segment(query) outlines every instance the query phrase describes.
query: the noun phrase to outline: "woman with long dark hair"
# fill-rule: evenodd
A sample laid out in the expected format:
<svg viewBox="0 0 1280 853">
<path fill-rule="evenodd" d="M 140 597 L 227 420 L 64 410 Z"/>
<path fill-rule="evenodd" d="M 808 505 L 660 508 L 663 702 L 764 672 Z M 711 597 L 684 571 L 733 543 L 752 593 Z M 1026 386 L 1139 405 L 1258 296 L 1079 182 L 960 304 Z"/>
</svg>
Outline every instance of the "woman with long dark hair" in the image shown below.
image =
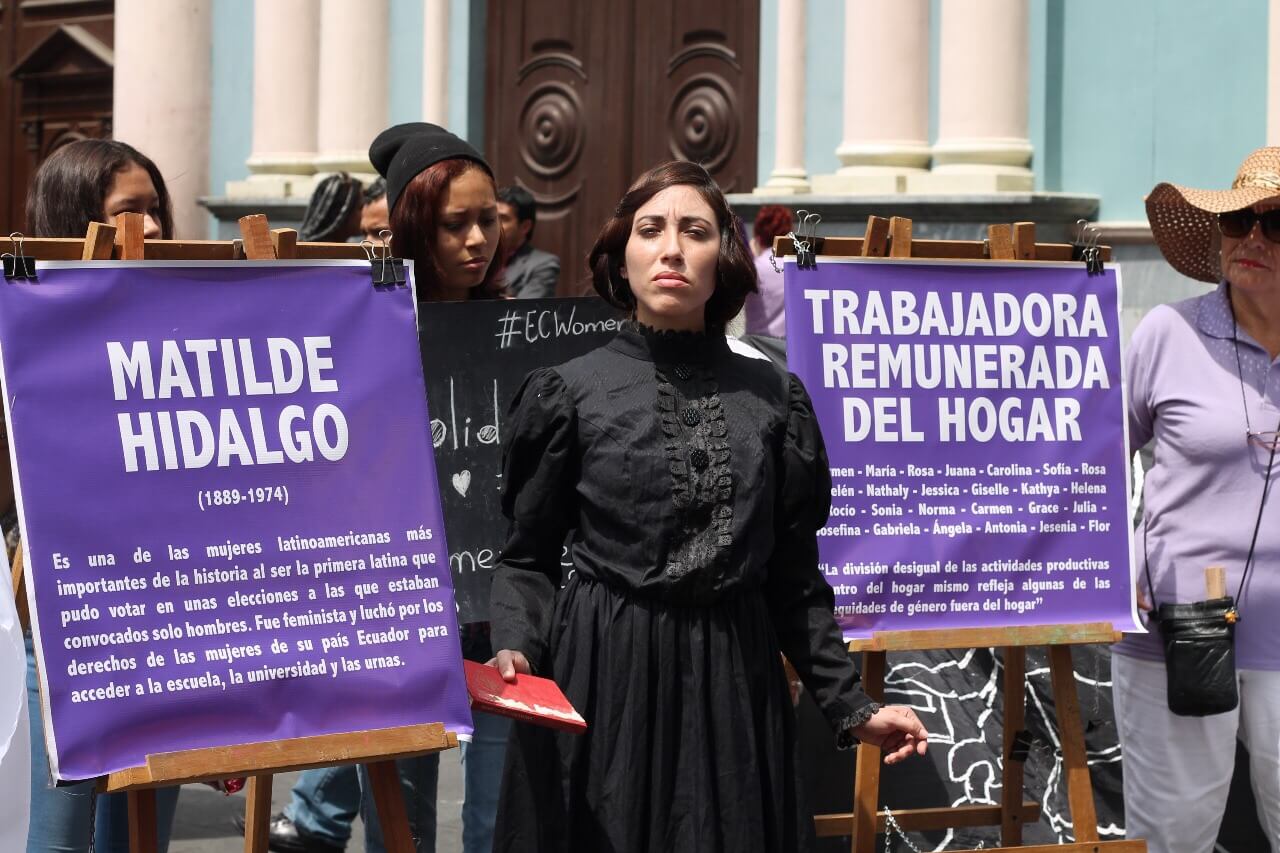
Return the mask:
<svg viewBox="0 0 1280 853">
<path fill-rule="evenodd" d="M 38 169 L 27 196 L 26 211 L 26 235 L 37 237 L 84 237 L 91 221 L 112 223 L 118 213 L 135 212 L 145 216 L 144 235 L 146 239 L 172 239 L 174 227 L 170 197 L 160 172 L 150 159 L 126 143 L 103 139 L 83 139 L 63 145 L 51 154 Z"/>
<path fill-rule="evenodd" d="M 503 507 L 512 527 L 491 587 L 495 665 L 507 680 L 532 672 L 553 678 L 590 724 L 586 734 L 573 736 L 518 723 L 509 748 L 494 850 L 700 853 L 811 850 L 814 825 L 798 784 L 795 718 L 781 656 L 785 653 L 845 746 L 859 739 L 882 747 L 890 764 L 925 750 L 927 733 L 909 708 L 880 708 L 862 692 L 833 614 L 833 593 L 817 566 L 817 537 L 830 509 L 830 471 L 812 406 L 801 382 L 767 362 L 734 354 L 723 331 L 756 286 L 755 272 L 735 217 L 711 175 L 699 165 L 674 161 L 652 169 L 634 183 L 602 230 L 589 258 L 595 290 L 632 318 L 612 342 L 583 357 L 531 373 L 517 396 L 505 446 Z M 572 530 L 568 579 L 561 570 L 562 546 Z"/>
<path fill-rule="evenodd" d="M 144 234 L 147 239 L 170 239 L 174 236 L 171 202 L 161 173 L 149 158 L 121 141 L 88 138 L 69 143 L 54 151 L 38 168 L 28 193 L 26 205 L 27 235 L 38 237 L 84 237 L 90 222 L 111 222 L 118 213 L 132 212 L 144 215 Z M 95 782 L 53 788 L 45 753 L 41 707 L 32 640 L 27 634 L 27 683 L 32 749 L 31 807 L 27 853 L 61 853 L 68 850 L 88 850 L 92 831 L 99 849 L 112 853 L 126 853 L 129 849 L 127 803 L 126 794 L 102 795 L 94 812 Z M 166 850 L 178 799 L 178 787 L 160 789 L 157 793 L 159 851 Z M 5 528 L 6 535 L 15 533 L 16 519 L 11 517 Z"/>
</svg>

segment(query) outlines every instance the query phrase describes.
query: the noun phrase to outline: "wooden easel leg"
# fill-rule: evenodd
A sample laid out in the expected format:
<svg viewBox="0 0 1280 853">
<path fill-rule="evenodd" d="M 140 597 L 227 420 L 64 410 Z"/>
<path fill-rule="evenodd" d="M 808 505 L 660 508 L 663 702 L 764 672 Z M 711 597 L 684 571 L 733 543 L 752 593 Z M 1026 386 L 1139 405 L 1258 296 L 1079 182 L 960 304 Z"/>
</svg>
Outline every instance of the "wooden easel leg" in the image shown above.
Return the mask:
<svg viewBox="0 0 1280 853">
<path fill-rule="evenodd" d="M 248 853 L 267 853 L 268 849 L 270 814 L 273 776 L 270 774 L 250 776 L 246 792 L 245 843 L 244 850 Z"/>
<path fill-rule="evenodd" d="M 368 771 L 372 786 L 377 813 L 387 853 L 414 853 L 414 845 L 410 830 L 400 778 L 394 760 L 387 760 L 368 764 Z"/>
<path fill-rule="evenodd" d="M 1025 724 L 1025 647 L 1005 647 L 1003 651 L 1004 674 L 1003 679 L 1003 708 L 1004 712 L 1001 814 L 1001 844 L 1006 847 L 1020 846 L 1022 842 L 1022 826 L 1020 819 L 1024 786 L 1024 762 L 1013 757 L 1015 739 Z"/>
<path fill-rule="evenodd" d="M 128 791 L 127 796 L 130 848 L 130 853 L 156 853 L 158 846 L 156 792 L 153 788 Z"/>
<path fill-rule="evenodd" d="M 1075 683 L 1070 645 L 1049 646 L 1052 681 L 1071 814 L 1076 842 L 1090 842 L 1099 840 L 1096 814 L 1083 734 L 1083 725 Z"/>
<path fill-rule="evenodd" d="M 852 847 L 853 853 L 874 853 L 876 840 L 878 801 L 881 761 L 881 749 L 867 744 L 857 746 Z M 887 654 L 883 652 L 864 652 L 861 673 L 863 690 L 876 702 L 883 701 Z"/>
</svg>

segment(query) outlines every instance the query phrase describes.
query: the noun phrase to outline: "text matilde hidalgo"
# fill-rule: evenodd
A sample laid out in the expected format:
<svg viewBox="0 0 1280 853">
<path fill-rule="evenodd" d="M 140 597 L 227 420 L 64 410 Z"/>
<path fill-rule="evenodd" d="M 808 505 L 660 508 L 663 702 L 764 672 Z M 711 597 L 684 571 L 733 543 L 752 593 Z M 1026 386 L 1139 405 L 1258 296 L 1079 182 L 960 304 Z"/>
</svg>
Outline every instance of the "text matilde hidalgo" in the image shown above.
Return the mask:
<svg viewBox="0 0 1280 853">
<path fill-rule="evenodd" d="M 316 394 L 336 394 L 339 383 L 327 375 L 334 369 L 329 336 L 307 336 L 298 341 L 284 337 L 217 339 L 162 340 L 157 347 L 148 341 L 106 342 L 115 401 L 253 397 L 291 395 L 304 389 Z M 335 404 L 325 402 L 309 408 L 296 404 L 285 405 L 276 416 L 264 416 L 263 406 L 221 407 L 214 416 L 191 408 L 117 413 L 125 470 L 129 472 L 220 467 L 310 462 L 318 457 L 330 461 L 342 460 L 348 448 L 347 418 Z"/>
<path fill-rule="evenodd" d="M 1108 337 L 1100 302 L 1095 295 L 983 292 L 926 293 L 921 297 L 910 291 L 804 290 L 815 334 L 825 337 L 821 345 L 821 374 L 824 387 L 846 389 L 961 390 L 967 393 L 936 397 L 936 418 L 930 422 L 911 406 L 925 395 L 880 396 L 864 393 L 842 399 L 844 441 L 910 442 L 1081 441 L 1078 394 L 1025 394 L 1029 391 L 1074 391 L 1111 388 L 1102 347 L 1079 339 Z M 858 337 L 856 342 L 832 341 L 837 336 Z M 991 394 L 973 394 L 972 389 L 996 391 Z"/>
</svg>

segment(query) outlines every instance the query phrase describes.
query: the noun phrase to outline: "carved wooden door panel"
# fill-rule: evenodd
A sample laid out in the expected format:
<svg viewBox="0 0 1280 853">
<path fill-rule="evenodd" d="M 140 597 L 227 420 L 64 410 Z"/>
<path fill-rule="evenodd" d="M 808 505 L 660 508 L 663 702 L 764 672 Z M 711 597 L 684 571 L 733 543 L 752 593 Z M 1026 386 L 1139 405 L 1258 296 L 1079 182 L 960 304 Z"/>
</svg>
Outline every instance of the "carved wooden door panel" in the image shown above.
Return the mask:
<svg viewBox="0 0 1280 853">
<path fill-rule="evenodd" d="M 535 245 L 562 257 L 561 294 L 589 292 L 585 259 L 599 229 L 633 178 L 654 164 L 675 157 L 705 163 L 727 191 L 746 191 L 754 185 L 756 162 L 759 0 L 488 0 L 485 147 L 500 184 L 521 183 L 540 203 Z"/>
<path fill-rule="evenodd" d="M 24 217 L 25 198 L 29 181 L 39 163 L 59 146 L 73 139 L 110 136 L 112 111 L 113 27 L 113 0 L 84 0 L 76 3 L 0 3 L 0 229 L 4 234 L 25 228 Z"/>
<path fill-rule="evenodd" d="M 613 9 L 616 4 L 597 0 L 489 0 L 485 146 L 500 185 L 516 183 L 528 188 L 540 204 L 534 244 L 561 257 L 560 293 L 582 293 L 587 275 L 585 260 L 605 213 L 616 203 L 619 185 L 624 186 L 631 167 L 628 112 L 623 105 L 629 88 L 632 40 Z"/>
<path fill-rule="evenodd" d="M 707 167 L 725 192 L 748 192 L 755 186 L 757 150 L 759 3 L 736 0 L 650 0 L 636 5 L 637 50 L 633 126 L 636 136 L 634 171 L 638 174 L 656 163 L 673 157 L 700 163 Z"/>
</svg>

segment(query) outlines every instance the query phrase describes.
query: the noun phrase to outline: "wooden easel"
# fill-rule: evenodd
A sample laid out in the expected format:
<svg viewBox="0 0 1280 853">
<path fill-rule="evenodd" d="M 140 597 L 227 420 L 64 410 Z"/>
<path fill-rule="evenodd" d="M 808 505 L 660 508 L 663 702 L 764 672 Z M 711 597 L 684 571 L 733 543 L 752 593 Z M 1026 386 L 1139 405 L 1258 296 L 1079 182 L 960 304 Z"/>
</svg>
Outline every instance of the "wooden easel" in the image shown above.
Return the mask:
<svg viewBox="0 0 1280 853">
<path fill-rule="evenodd" d="M 145 765 L 110 774 L 99 781 L 99 792 L 127 792 L 131 853 L 155 853 L 158 843 L 156 835 L 156 788 L 248 776 L 245 834 L 245 853 L 267 853 L 272 781 L 276 773 L 357 762 L 368 765 L 378 817 L 388 853 L 412 853 L 414 847 L 395 761 L 457 747 L 457 736 L 438 723 L 149 755 Z M 360 245 L 343 243 L 299 243 L 294 229 L 270 229 L 265 215 L 256 214 L 240 218 L 241 241 L 184 241 L 144 240 L 144 217 L 137 213 L 118 214 L 113 225 L 91 222 L 86 238 L 27 238 L 22 243 L 23 254 L 38 260 L 190 260 L 361 259 L 366 256 Z M 13 587 L 24 629 L 28 624 L 22 552 L 19 548 L 12 566 Z"/>
<path fill-rule="evenodd" d="M 1002 847 L 987 850 L 1027 853 L 1146 853 L 1145 840 L 1100 841 L 1072 662 L 1071 645 L 1117 642 L 1122 635 L 1107 623 L 1021 627 L 877 632 L 869 639 L 849 643 L 850 653 L 862 653 L 862 687 L 873 700 L 883 701 L 888 652 L 998 647 L 1003 649 L 1003 768 L 1001 804 L 936 807 L 891 812 L 902 831 L 929 831 L 960 827 L 1001 826 Z M 1014 745 L 1025 721 L 1026 647 L 1047 645 L 1069 803 L 1076 841 L 1070 844 L 1022 847 L 1022 826 L 1040 818 L 1039 803 L 1023 800 L 1024 766 Z M 990 225 L 987 241 L 913 240 L 911 219 L 870 216 L 864 238 L 826 237 L 812 240 L 814 253 L 823 256 L 1008 261 L 1071 261 L 1075 255 L 1071 244 L 1037 244 L 1033 222 Z M 852 853 L 874 853 L 877 835 L 886 832 L 889 812 L 878 808 L 882 750 L 864 743 L 858 747 L 852 813 L 815 815 L 818 837 L 852 835 Z M 796 255 L 792 238 L 775 239 L 775 256 Z M 1099 247 L 1102 260 L 1111 260 L 1111 247 Z"/>
</svg>

